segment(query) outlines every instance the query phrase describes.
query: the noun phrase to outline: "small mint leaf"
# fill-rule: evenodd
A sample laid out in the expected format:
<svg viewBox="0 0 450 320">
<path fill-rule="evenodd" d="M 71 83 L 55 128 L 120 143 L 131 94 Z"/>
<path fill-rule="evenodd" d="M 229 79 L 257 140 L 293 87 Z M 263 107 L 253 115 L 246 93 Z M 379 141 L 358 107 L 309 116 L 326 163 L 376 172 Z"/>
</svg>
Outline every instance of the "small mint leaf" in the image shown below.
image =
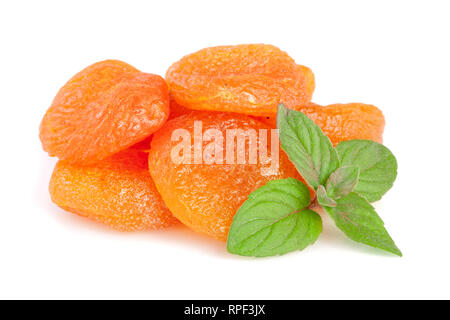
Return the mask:
<svg viewBox="0 0 450 320">
<path fill-rule="evenodd" d="M 227 245 L 227 250 L 231 253 L 246 256 L 254 256 L 259 257 L 279 255 L 302 249 L 315 242 L 322 230 L 322 224 L 320 216 L 313 211 L 306 208 L 310 202 L 310 193 L 306 185 L 295 179 L 290 178 L 271 181 L 253 192 L 239 209 L 234 217 L 228 236 Z"/>
<path fill-rule="evenodd" d="M 317 199 L 319 204 L 323 207 L 334 207 L 337 205 L 336 201 L 329 197 L 325 189 L 322 185 L 320 185 L 317 190 L 316 195 L 317 193 Z"/>
<path fill-rule="evenodd" d="M 348 194 L 353 191 L 358 182 L 359 176 L 359 167 L 355 166 L 342 166 L 332 173 L 327 181 L 326 188 L 327 194 L 330 198 L 334 199 L 338 199 Z"/>
<path fill-rule="evenodd" d="M 284 151 L 288 154 L 289 158 L 294 164 L 299 172 L 310 186 L 315 189 L 320 185 L 324 185 L 330 174 L 338 168 L 339 162 L 336 151 L 333 147 L 329 139 L 314 122 L 301 112 L 289 109 L 282 104 L 278 105 L 277 122 L 277 126 L 279 130 L 281 145 Z"/>
<path fill-rule="evenodd" d="M 352 140 L 339 143 L 336 147 L 340 160 L 341 166 L 350 165 L 354 165 L 360 168 L 359 180 L 354 190 L 357 193 L 361 195 L 371 202 L 378 200 L 391 188 L 396 178 L 397 172 L 397 162 L 390 150 L 381 144 L 368 140 Z"/>
<path fill-rule="evenodd" d="M 356 193 L 352 192 L 346 196 L 337 200 L 337 204 L 336 208 L 324 207 L 324 209 L 332 218 L 335 222 L 336 226 L 344 232 L 350 239 L 373 247 L 382 249 L 400 256 L 403 256 L 384 227 L 384 223 L 367 200 Z"/>
</svg>

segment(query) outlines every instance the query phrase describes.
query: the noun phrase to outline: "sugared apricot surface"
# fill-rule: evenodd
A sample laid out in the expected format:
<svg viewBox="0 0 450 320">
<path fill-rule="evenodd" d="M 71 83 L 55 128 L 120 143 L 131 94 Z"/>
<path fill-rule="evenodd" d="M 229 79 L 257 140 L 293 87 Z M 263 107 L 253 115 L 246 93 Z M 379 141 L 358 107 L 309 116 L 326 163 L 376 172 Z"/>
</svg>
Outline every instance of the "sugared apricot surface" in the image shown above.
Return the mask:
<svg viewBox="0 0 450 320">
<path fill-rule="evenodd" d="M 314 75 L 309 68 L 298 64 L 286 53 L 274 46 L 262 44 L 251 44 L 249 45 L 223 46 L 206 48 L 186 56 L 171 66 L 166 73 L 166 79 L 175 100 L 181 105 L 190 109 L 221 111 L 241 113 L 258 116 L 269 116 L 276 112 L 278 103 L 284 103 L 288 105 L 301 105 L 310 101 L 315 87 Z"/>
<path fill-rule="evenodd" d="M 87 165 L 72 164 L 65 161 L 58 161 L 50 181 L 49 189 L 52 201 L 63 209 L 102 223 L 121 231 L 136 231 L 156 229 L 167 227 L 178 222 L 169 211 L 158 192 L 148 171 L 148 153 L 133 148 L 118 153 L 95 164 Z"/>
<path fill-rule="evenodd" d="M 73 163 L 92 163 L 106 158 L 144 139 L 160 128 L 168 118 L 169 112 L 169 97 L 166 82 L 160 76 L 144 73 L 125 63 L 117 60 L 106 60 L 89 66 L 74 76 L 60 89 L 43 119 L 40 126 L 40 138 L 44 149 L 51 156 Z"/>
</svg>

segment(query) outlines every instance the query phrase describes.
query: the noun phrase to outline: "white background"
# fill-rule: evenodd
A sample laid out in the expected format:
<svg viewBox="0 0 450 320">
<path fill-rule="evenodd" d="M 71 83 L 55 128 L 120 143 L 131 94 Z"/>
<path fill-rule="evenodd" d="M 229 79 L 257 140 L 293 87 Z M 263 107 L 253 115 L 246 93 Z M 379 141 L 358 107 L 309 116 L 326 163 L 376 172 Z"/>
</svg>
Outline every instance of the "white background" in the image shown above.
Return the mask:
<svg viewBox="0 0 450 320">
<path fill-rule="evenodd" d="M 2 1 L 0 5 L 0 79 L 1 129 L 0 298 L 246 298 L 289 299 L 312 298 L 450 298 L 450 240 L 448 129 L 450 125 L 449 79 L 450 69 L 450 9 L 447 1 L 270 1 L 160 1 Z M 303 251 L 276 258 L 248 259 L 227 254 L 224 244 L 198 235 L 182 227 L 147 233 L 123 234 L 62 211 L 50 203 L 47 186 L 55 159 L 48 158 L 41 148 L 37 133 L 40 120 L 59 88 L 74 74 L 91 63 L 108 58 L 121 59 L 144 71 L 164 75 L 170 64 L 187 54 L 208 46 L 240 43 L 271 43 L 286 51 L 299 63 L 311 67 L 316 76 L 316 89 L 313 99 L 316 103 L 361 102 L 373 104 L 382 109 L 386 118 L 385 143 L 396 155 L 399 165 L 398 178 L 393 188 L 376 206 L 389 231 L 405 256 L 401 258 L 356 244 L 347 239 L 326 219 L 322 235 L 316 244 Z"/>
</svg>

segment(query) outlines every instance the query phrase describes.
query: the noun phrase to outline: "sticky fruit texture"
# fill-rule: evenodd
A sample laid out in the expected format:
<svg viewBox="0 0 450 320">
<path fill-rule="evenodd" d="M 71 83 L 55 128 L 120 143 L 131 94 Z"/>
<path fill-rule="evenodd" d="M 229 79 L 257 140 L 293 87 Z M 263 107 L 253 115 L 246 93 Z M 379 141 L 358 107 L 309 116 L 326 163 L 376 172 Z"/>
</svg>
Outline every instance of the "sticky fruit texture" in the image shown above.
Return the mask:
<svg viewBox="0 0 450 320">
<path fill-rule="evenodd" d="M 234 215 L 250 193 L 271 180 L 280 179 L 291 177 L 300 178 L 294 166 L 288 159 L 286 154 L 280 149 L 278 170 L 267 176 L 263 175 L 261 169 L 269 167 L 273 162 L 258 156 L 256 163 L 251 164 L 249 160 L 249 144 L 247 139 L 245 145 L 245 157 L 246 161 L 242 164 L 237 164 L 237 143 L 229 149 L 234 150 L 235 164 L 226 161 L 226 135 L 228 129 L 242 129 L 243 134 L 254 128 L 257 133 L 260 129 L 271 129 L 266 125 L 245 115 L 219 112 L 202 112 L 194 111 L 168 121 L 160 130 L 153 135 L 149 157 L 149 170 L 164 201 L 172 213 L 183 223 L 195 231 L 216 239 L 225 241 Z M 203 158 L 195 164 L 194 141 L 194 125 L 195 121 L 201 121 L 204 136 L 211 129 L 218 130 L 223 137 L 223 144 L 215 140 L 203 141 L 200 145 L 203 152 Z M 171 155 L 180 141 L 177 137 L 172 140 L 172 134 L 178 129 L 182 129 L 189 133 L 190 137 L 187 141 L 190 148 L 190 153 L 174 152 L 182 156 L 191 155 L 191 163 L 174 162 Z M 207 153 L 208 145 L 215 142 L 223 147 L 223 165 L 213 161 L 215 153 Z M 268 135 L 268 143 L 264 146 L 270 158 L 271 143 L 269 130 Z M 205 159 L 211 159 L 208 164 Z"/>
<path fill-rule="evenodd" d="M 101 160 L 144 139 L 160 128 L 168 118 L 169 112 L 169 98 L 167 86 L 164 79 L 156 75 L 144 73 L 123 62 L 115 60 L 106 60 L 89 66 L 74 76 L 60 89 L 43 119 L 40 126 L 40 137 L 44 150 L 48 152 L 50 156 L 56 156 L 60 159 L 73 163 L 88 164 Z"/>
<path fill-rule="evenodd" d="M 330 139 L 334 147 L 341 142 L 354 139 L 367 139 L 382 143 L 382 139 L 385 124 L 385 120 L 381 110 L 374 106 L 360 103 L 334 104 L 323 107 L 314 103 L 309 103 L 306 105 L 291 108 L 302 112 L 315 122 Z M 276 115 L 257 118 L 272 127 L 276 127 Z"/>
<path fill-rule="evenodd" d="M 105 224 L 120 231 L 138 231 L 163 228 L 178 223 L 166 206 L 156 188 L 148 170 L 148 154 L 136 149 L 131 148 L 116 154 L 93 165 L 87 165 L 71 164 L 66 161 L 59 161 L 56 165 L 50 181 L 49 189 L 52 201 L 61 208 L 76 214 Z"/>
<path fill-rule="evenodd" d="M 315 87 L 314 76 L 309 68 L 299 65 L 286 53 L 271 45 L 259 44 L 252 44 L 248 45 L 224 46 L 207 48 L 186 56 L 171 66 L 166 73 L 166 79 L 174 98 L 179 104 L 191 109 L 233 112 L 261 116 L 269 115 L 276 113 L 278 103 L 289 105 L 301 105 L 310 101 Z"/>
</svg>

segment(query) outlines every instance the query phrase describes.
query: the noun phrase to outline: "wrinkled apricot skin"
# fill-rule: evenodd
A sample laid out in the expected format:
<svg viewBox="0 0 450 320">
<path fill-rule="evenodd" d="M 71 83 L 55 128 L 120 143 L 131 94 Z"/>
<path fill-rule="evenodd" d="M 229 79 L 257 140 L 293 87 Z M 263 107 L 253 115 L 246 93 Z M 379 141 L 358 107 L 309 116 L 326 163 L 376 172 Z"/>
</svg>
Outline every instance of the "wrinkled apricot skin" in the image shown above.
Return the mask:
<svg viewBox="0 0 450 320">
<path fill-rule="evenodd" d="M 251 164 L 247 161 L 243 164 L 204 164 L 177 164 L 172 161 L 171 151 L 180 141 L 171 141 L 172 132 L 177 129 L 184 129 L 191 133 L 191 147 L 193 143 L 194 129 L 194 121 L 202 121 L 203 133 L 209 129 L 219 129 L 225 138 L 227 129 L 240 129 L 244 130 L 253 129 L 269 129 L 269 127 L 261 122 L 244 115 L 238 114 L 215 112 L 198 112 L 194 111 L 168 121 L 153 137 L 149 154 L 149 169 L 157 188 L 170 211 L 183 223 L 195 231 L 216 239 L 225 241 L 234 215 L 250 193 L 271 180 L 293 177 L 299 178 L 297 171 L 284 152 L 280 148 L 279 159 L 279 171 L 267 177 L 261 174 L 261 167 L 267 167 L 269 163 L 261 163 L 259 156 L 256 164 Z M 269 141 L 267 148 L 270 155 L 271 145 Z M 246 153 L 246 160 L 249 153 L 247 144 Z M 203 147 L 207 144 L 204 140 Z M 236 155 L 236 143 L 234 146 Z"/>
<path fill-rule="evenodd" d="M 341 142 L 354 139 L 366 139 L 382 143 L 385 120 L 382 111 L 375 106 L 359 103 L 337 104 L 328 105 L 324 107 L 313 103 L 308 104 L 291 108 L 302 112 L 315 122 L 330 139 L 334 147 Z M 273 127 L 276 127 L 276 114 L 269 117 L 257 118 L 261 121 Z"/>
<path fill-rule="evenodd" d="M 166 74 L 166 79 L 172 94 L 177 103 L 190 109 L 232 112 L 258 116 L 269 116 L 276 113 L 278 103 L 284 103 L 288 105 L 301 105 L 310 101 L 315 87 L 314 76 L 309 68 L 299 65 L 286 53 L 271 45 L 257 44 L 249 45 L 223 46 L 204 49 L 184 57 L 169 68 Z"/>
<path fill-rule="evenodd" d="M 60 159 L 72 163 L 88 164 L 101 160 L 146 138 L 161 127 L 167 119 L 169 114 L 169 98 L 167 86 L 164 79 L 159 76 L 140 72 L 133 67 L 123 62 L 115 60 L 106 60 L 89 66 L 74 76 L 60 89 L 43 119 L 40 126 L 40 137 L 44 150 L 48 152 L 50 156 L 56 156 Z"/>
<path fill-rule="evenodd" d="M 135 149 L 127 149 L 94 165 L 83 165 L 71 164 L 65 161 L 59 161 L 56 165 L 50 181 L 49 189 L 52 201 L 61 208 L 76 214 L 107 225 L 120 231 L 138 231 L 163 228 L 178 223 L 166 206 L 158 192 L 148 171 L 148 154 Z"/>
</svg>

